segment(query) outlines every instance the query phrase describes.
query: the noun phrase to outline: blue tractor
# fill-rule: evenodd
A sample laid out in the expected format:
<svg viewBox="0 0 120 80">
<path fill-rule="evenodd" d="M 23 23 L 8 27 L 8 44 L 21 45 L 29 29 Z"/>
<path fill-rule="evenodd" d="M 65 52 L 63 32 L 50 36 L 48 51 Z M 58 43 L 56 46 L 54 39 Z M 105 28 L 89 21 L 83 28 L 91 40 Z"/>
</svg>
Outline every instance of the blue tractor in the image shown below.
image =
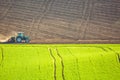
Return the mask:
<svg viewBox="0 0 120 80">
<path fill-rule="evenodd" d="M 7 41 L 10 43 L 23 43 L 21 42 L 29 43 L 30 41 L 29 37 L 24 35 L 24 32 L 18 32 L 16 37 L 12 37 Z"/>
</svg>

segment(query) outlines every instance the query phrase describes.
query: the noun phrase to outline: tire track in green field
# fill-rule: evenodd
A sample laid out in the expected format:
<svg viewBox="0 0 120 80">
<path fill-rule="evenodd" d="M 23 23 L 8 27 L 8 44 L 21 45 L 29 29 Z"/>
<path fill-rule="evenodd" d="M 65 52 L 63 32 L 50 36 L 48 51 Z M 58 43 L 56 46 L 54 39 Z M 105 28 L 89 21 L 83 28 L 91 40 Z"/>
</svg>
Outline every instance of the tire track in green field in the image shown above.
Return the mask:
<svg viewBox="0 0 120 80">
<path fill-rule="evenodd" d="M 51 57 L 52 57 L 54 65 L 54 80 L 56 80 L 56 60 L 52 53 L 52 50 L 50 48 L 48 49 Z"/>
<path fill-rule="evenodd" d="M 109 51 L 103 47 L 99 46 L 94 47 L 97 48 L 99 48 L 100 49 L 106 53 Z M 103 63 L 105 63 L 104 58 L 104 54 L 100 53 L 100 55 L 102 59 Z M 101 65 L 101 67 L 102 67 L 102 66 Z"/>
<path fill-rule="evenodd" d="M 4 55 L 3 48 L 1 48 L 1 58 L 0 65 L 1 67 L 4 60 Z"/>
<path fill-rule="evenodd" d="M 93 67 L 93 74 L 96 74 L 96 70 L 97 70 L 94 64 L 91 59 L 91 57 L 89 57 L 89 61 Z M 94 76 L 94 79 L 97 80 L 97 78 L 98 77 Z"/>
<path fill-rule="evenodd" d="M 95 48 L 99 48 L 106 52 L 108 52 L 105 48 L 98 46 Z"/>
<path fill-rule="evenodd" d="M 77 71 L 78 69 L 79 80 L 81 80 L 80 74 L 79 71 L 80 70 L 79 67 L 78 62 L 78 58 L 74 55 L 73 55 L 71 51 L 67 48 L 67 49 L 72 56 L 76 59 Z"/>
<path fill-rule="evenodd" d="M 116 52 L 116 51 L 109 47 L 108 48 L 108 49 L 115 53 L 117 57 L 119 64 L 120 62 L 120 54 L 119 56 L 120 53 Z"/>
<path fill-rule="evenodd" d="M 60 55 L 57 48 L 56 49 L 57 54 L 61 61 L 62 71 L 62 79 L 65 80 L 64 69 L 64 64 L 62 56 Z"/>
<path fill-rule="evenodd" d="M 37 51 L 38 56 L 40 56 L 39 49 L 38 48 L 36 49 Z M 40 74 L 41 72 L 40 67 L 40 63 L 38 66 L 39 72 Z"/>
</svg>

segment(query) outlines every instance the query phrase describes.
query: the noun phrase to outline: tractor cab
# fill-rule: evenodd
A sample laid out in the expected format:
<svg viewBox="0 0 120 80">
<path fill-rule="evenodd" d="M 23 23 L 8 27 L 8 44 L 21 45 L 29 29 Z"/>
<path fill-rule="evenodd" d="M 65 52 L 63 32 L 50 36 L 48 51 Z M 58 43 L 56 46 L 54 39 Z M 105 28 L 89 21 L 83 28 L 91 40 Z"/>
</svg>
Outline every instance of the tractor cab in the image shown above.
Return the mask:
<svg viewBox="0 0 120 80">
<path fill-rule="evenodd" d="M 19 36 L 23 37 L 24 36 L 24 32 L 19 32 L 18 31 L 17 36 Z"/>
</svg>

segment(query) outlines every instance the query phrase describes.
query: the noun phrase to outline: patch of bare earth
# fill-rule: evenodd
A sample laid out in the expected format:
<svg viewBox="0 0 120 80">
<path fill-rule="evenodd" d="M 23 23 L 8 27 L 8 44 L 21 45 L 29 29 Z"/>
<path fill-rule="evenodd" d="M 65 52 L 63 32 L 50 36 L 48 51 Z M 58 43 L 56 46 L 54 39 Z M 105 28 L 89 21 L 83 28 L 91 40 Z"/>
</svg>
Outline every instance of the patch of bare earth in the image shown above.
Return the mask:
<svg viewBox="0 0 120 80">
<path fill-rule="evenodd" d="M 35 44 L 40 43 L 54 43 L 52 44 L 56 43 L 54 44 L 59 43 L 73 43 L 73 44 L 75 43 L 80 44 L 78 43 L 83 44 L 85 44 L 83 43 L 88 44 L 95 43 L 95 44 L 99 43 L 97 44 L 105 44 L 103 43 L 107 44 L 111 44 L 109 43 L 115 44 L 119 44 L 120 42 L 120 40 L 77 40 L 63 39 L 38 39 L 34 40 L 31 40 L 30 44 L 31 43 L 37 43 Z"/>
</svg>

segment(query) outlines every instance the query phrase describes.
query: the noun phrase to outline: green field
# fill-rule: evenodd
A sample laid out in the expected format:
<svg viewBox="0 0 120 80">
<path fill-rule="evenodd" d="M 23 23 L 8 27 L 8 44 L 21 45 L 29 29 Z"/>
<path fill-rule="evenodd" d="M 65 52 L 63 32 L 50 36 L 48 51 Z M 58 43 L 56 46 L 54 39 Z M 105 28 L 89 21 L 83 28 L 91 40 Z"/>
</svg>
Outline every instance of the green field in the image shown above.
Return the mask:
<svg viewBox="0 0 120 80">
<path fill-rule="evenodd" d="M 120 80 L 120 44 L 0 44 L 0 80 Z"/>
</svg>

